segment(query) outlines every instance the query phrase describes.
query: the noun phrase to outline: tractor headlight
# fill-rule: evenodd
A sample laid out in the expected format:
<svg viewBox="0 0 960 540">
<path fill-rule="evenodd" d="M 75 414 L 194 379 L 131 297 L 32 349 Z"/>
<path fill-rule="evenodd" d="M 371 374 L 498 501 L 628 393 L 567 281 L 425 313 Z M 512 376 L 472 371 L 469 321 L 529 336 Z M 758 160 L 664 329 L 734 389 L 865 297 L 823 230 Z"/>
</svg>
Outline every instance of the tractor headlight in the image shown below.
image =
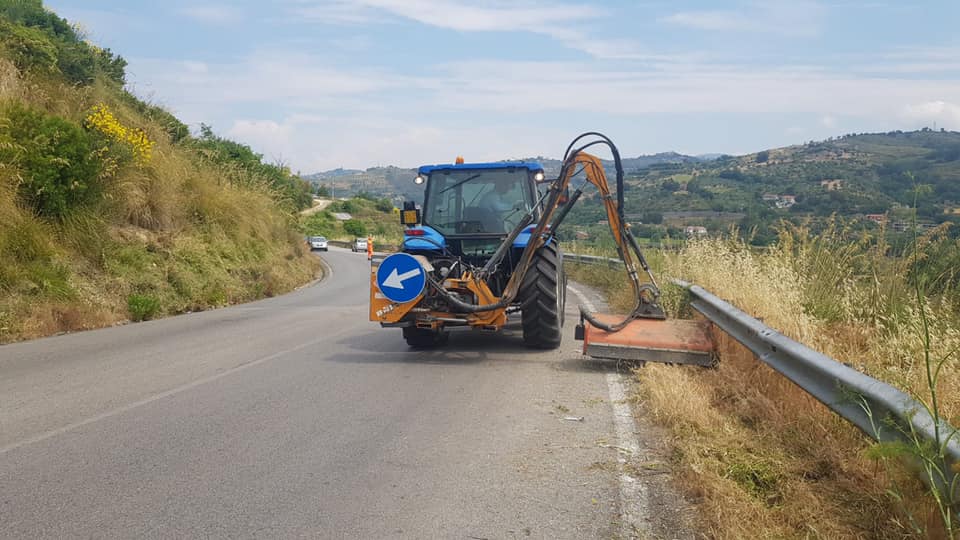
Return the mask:
<svg viewBox="0 0 960 540">
<path fill-rule="evenodd" d="M 545 177 L 544 172 L 540 171 L 534 174 L 534 180 L 537 182 L 543 181 Z"/>
<path fill-rule="evenodd" d="M 420 185 L 424 183 L 426 178 L 422 175 L 418 174 L 414 179 L 414 183 L 418 185 Z"/>
</svg>

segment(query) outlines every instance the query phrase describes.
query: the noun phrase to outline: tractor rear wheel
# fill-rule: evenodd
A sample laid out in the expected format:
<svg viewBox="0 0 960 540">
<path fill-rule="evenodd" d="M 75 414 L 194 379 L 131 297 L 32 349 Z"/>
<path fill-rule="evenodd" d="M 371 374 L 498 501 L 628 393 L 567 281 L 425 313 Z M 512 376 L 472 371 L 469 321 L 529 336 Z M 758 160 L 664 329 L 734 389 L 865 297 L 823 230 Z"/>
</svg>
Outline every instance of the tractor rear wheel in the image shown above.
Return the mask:
<svg viewBox="0 0 960 540">
<path fill-rule="evenodd" d="M 449 336 L 448 332 L 412 327 L 404 327 L 402 330 L 403 336 L 409 347 L 416 349 L 425 349 L 432 348 L 445 342 Z"/>
<path fill-rule="evenodd" d="M 550 243 L 541 247 L 535 254 L 530 267 L 521 284 L 518 295 L 521 301 L 521 316 L 524 342 L 529 347 L 544 349 L 555 349 L 561 344 L 566 292 L 566 278 L 563 268 L 562 254 L 555 240 Z"/>
</svg>

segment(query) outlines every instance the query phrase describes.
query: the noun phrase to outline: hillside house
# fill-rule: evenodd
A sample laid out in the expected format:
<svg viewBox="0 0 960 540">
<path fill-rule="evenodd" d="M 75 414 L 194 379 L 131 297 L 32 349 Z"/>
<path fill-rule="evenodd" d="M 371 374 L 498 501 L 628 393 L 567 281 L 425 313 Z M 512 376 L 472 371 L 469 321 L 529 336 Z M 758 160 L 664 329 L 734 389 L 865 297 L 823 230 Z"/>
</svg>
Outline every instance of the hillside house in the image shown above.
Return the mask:
<svg viewBox="0 0 960 540">
<path fill-rule="evenodd" d="M 777 200 L 775 204 L 776 208 L 787 208 L 791 207 L 796 204 L 795 195 L 780 195 Z"/>
<path fill-rule="evenodd" d="M 788 208 L 794 205 L 796 202 L 794 195 L 785 195 L 766 193 L 762 195 L 762 202 L 773 203 L 776 208 Z"/>
<path fill-rule="evenodd" d="M 694 237 L 703 236 L 707 235 L 708 232 L 705 226 L 688 226 L 684 228 L 684 232 L 687 237 Z"/>
<path fill-rule="evenodd" d="M 866 219 L 874 222 L 880 225 L 884 225 L 887 223 L 888 219 L 886 214 L 866 214 L 865 217 Z"/>
<path fill-rule="evenodd" d="M 928 221 L 914 223 L 905 221 L 896 221 L 891 225 L 895 232 L 900 232 L 915 231 L 919 232 L 936 227 L 936 224 Z"/>
<path fill-rule="evenodd" d="M 820 185 L 827 191 L 837 191 L 841 190 L 843 181 L 840 179 L 828 179 L 824 180 L 821 180 Z"/>
</svg>

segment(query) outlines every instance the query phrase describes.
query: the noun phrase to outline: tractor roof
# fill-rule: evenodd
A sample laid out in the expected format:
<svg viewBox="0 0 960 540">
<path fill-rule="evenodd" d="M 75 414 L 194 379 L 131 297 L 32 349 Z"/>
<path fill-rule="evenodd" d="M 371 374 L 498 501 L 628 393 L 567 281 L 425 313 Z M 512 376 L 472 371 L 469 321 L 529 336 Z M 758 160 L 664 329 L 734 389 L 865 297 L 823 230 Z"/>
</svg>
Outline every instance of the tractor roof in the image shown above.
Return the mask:
<svg viewBox="0 0 960 540">
<path fill-rule="evenodd" d="M 449 164 L 427 165 L 419 167 L 418 173 L 426 175 L 436 171 L 451 170 L 499 169 L 506 168 L 524 168 L 532 172 L 544 171 L 543 167 L 539 162 L 525 161 L 503 161 L 501 162 L 477 163 Z"/>
</svg>

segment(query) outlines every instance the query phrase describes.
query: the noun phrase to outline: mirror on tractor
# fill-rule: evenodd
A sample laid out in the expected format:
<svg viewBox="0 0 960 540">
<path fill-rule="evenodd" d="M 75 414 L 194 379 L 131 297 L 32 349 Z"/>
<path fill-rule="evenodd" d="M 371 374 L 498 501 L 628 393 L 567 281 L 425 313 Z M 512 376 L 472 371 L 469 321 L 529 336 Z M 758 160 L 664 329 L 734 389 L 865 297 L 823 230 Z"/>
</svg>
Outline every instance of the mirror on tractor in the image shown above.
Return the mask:
<svg viewBox="0 0 960 540">
<path fill-rule="evenodd" d="M 403 204 L 403 209 L 400 214 L 401 220 L 401 224 L 407 226 L 413 226 L 419 224 L 421 219 L 421 211 L 416 207 L 416 203 L 412 201 L 405 201 Z"/>
</svg>

